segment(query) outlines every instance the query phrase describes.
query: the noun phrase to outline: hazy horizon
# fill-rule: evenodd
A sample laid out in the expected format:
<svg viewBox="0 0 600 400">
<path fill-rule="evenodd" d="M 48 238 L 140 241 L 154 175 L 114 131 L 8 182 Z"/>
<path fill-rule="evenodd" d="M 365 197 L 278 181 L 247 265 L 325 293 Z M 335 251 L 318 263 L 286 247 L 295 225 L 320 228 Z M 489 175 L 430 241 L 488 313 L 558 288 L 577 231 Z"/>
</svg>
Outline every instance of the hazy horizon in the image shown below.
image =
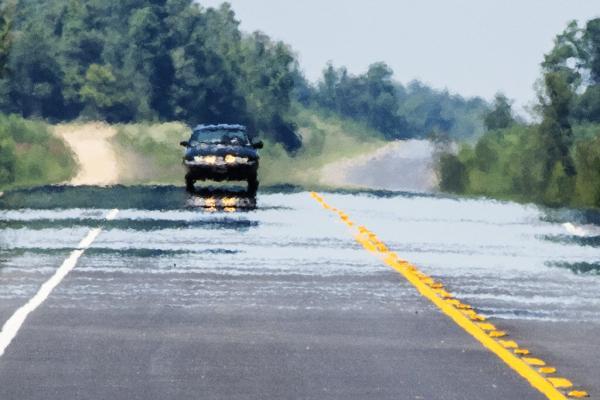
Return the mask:
<svg viewBox="0 0 600 400">
<path fill-rule="evenodd" d="M 363 73 L 372 62 L 384 61 L 393 68 L 396 80 L 405 83 L 418 79 L 438 89 L 445 89 L 464 96 L 480 96 L 489 100 L 499 90 L 514 99 L 519 109 L 535 99 L 534 84 L 540 73 L 539 65 L 545 53 L 551 49 L 556 35 L 562 31 L 570 20 L 576 19 L 582 22 L 600 15 L 597 5 L 587 1 L 531 0 L 525 3 L 511 4 L 498 0 L 441 2 L 430 0 L 415 2 L 384 0 L 368 4 L 359 0 L 330 0 L 326 2 L 311 0 L 300 2 L 269 0 L 229 0 L 243 29 L 248 32 L 261 30 L 275 39 L 286 41 L 298 53 L 301 67 L 310 81 L 317 81 L 326 63 L 330 61 L 337 66 L 346 66 L 352 74 Z M 222 0 L 203 0 L 199 3 L 206 7 L 220 5 Z"/>
</svg>

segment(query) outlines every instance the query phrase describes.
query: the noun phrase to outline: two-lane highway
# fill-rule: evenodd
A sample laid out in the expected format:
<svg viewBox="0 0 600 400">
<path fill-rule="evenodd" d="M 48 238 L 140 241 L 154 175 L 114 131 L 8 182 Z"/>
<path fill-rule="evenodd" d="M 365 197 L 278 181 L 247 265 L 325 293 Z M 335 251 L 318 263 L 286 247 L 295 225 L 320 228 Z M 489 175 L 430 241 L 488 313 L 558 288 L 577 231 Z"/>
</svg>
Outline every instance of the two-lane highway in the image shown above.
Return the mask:
<svg viewBox="0 0 600 400">
<path fill-rule="evenodd" d="M 0 325 L 38 295 L 91 230 L 102 229 L 47 297 L 29 313 L 0 358 L 0 399 L 260 399 L 283 398 L 328 399 L 544 399 L 543 395 L 423 298 L 403 277 L 357 243 L 345 225 L 304 192 L 267 192 L 259 194 L 255 210 L 251 200 L 232 193 L 204 193 L 191 197 L 176 187 L 50 188 L 5 193 L 0 199 Z M 464 200 L 396 193 L 328 193 L 326 199 L 372 230 L 393 250 L 445 284 L 455 295 L 470 304 L 518 341 L 592 395 L 600 393 L 598 357 L 600 346 L 600 276 L 597 216 L 571 212 L 548 212 L 535 207 L 481 200 Z"/>
</svg>

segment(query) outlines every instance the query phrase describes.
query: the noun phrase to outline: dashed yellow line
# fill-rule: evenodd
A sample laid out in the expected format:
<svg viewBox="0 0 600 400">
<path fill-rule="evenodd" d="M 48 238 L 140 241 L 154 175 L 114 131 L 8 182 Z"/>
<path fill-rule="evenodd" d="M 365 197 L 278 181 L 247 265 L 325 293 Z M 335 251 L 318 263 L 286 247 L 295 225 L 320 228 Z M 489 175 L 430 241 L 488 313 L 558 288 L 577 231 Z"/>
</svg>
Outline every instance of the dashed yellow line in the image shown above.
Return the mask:
<svg viewBox="0 0 600 400">
<path fill-rule="evenodd" d="M 400 258 L 395 252 L 390 251 L 384 243 L 372 232 L 363 226 L 358 226 L 342 211 L 329 205 L 319 194 L 312 192 L 311 196 L 326 209 L 337 214 L 341 220 L 354 231 L 356 241 L 362 245 L 365 249 L 381 257 L 383 262 L 404 276 L 419 292 L 423 296 L 429 300 L 458 325 L 477 340 L 486 348 L 497 356 L 550 400 L 564 400 L 568 398 L 578 398 L 589 397 L 586 391 L 573 389 L 573 383 L 567 379 L 556 375 L 556 368 L 549 366 L 542 360 L 531 355 L 530 350 L 522 348 L 513 340 L 507 340 L 508 333 L 498 329 L 483 316 L 477 313 L 472 306 L 461 301 L 445 290 L 444 285 L 421 271 L 415 266 L 409 262 Z"/>
</svg>

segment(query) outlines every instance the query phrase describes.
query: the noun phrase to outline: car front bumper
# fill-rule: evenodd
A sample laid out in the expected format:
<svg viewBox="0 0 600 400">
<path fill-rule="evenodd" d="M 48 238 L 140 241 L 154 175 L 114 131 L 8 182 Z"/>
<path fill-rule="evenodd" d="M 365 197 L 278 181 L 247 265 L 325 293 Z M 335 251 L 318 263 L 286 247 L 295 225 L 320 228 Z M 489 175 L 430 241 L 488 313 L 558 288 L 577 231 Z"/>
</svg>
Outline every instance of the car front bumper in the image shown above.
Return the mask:
<svg viewBox="0 0 600 400">
<path fill-rule="evenodd" d="M 222 163 L 208 164 L 185 160 L 184 164 L 187 170 L 187 177 L 196 180 L 209 180 L 220 181 L 247 180 L 252 178 L 256 178 L 258 167 L 258 161 L 252 161 L 245 163 L 238 163 L 232 164 Z"/>
</svg>

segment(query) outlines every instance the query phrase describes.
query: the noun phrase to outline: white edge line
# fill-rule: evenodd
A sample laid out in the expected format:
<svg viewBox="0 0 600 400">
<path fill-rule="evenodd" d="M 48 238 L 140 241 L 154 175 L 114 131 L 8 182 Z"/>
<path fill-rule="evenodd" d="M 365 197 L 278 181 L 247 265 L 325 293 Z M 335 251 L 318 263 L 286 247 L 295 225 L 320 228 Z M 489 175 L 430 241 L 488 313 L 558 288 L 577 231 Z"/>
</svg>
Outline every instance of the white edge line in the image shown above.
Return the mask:
<svg viewBox="0 0 600 400">
<path fill-rule="evenodd" d="M 101 228 L 93 228 L 81 241 L 76 250 L 73 250 L 70 255 L 47 281 L 43 283 L 37 293 L 24 305 L 19 308 L 15 312 L 4 324 L 0 333 L 0 357 L 4 354 L 5 350 L 16 336 L 29 314 L 39 307 L 49 296 L 52 292 L 61 282 L 75 267 L 78 260 L 84 252 L 95 240 L 102 230 Z M 107 213 L 105 220 L 114 220 L 119 212 L 116 208 Z"/>
</svg>

